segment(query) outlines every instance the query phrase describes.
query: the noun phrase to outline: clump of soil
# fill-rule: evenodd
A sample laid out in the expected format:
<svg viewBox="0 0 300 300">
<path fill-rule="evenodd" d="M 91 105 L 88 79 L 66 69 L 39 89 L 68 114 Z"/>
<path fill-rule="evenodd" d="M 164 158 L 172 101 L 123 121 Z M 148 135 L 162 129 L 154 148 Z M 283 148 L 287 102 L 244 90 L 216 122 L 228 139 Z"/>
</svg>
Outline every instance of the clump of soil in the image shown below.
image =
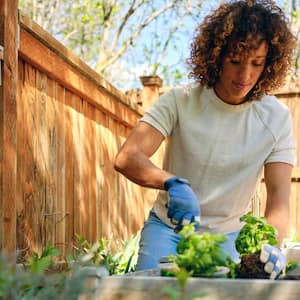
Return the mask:
<svg viewBox="0 0 300 300">
<path fill-rule="evenodd" d="M 260 254 L 246 254 L 241 257 L 241 261 L 237 269 L 237 278 L 251 278 L 264 279 L 268 279 L 271 275 L 264 271 L 264 263 L 261 262 L 259 256 L 260 258 Z"/>
</svg>

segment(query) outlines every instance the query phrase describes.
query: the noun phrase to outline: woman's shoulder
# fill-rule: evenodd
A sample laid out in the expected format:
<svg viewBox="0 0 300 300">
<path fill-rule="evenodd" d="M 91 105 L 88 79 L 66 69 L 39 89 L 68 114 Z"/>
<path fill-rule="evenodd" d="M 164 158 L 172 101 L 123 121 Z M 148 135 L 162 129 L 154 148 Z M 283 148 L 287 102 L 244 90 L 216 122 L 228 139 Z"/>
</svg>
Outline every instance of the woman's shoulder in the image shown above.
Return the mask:
<svg viewBox="0 0 300 300">
<path fill-rule="evenodd" d="M 269 129 L 273 131 L 275 129 L 276 131 L 280 129 L 284 123 L 290 120 L 290 111 L 287 105 L 285 104 L 281 101 L 275 96 L 271 95 L 264 95 L 261 100 L 257 101 L 255 101 L 254 107 L 259 116 L 262 121 Z"/>
<path fill-rule="evenodd" d="M 272 95 L 264 95 L 261 99 L 261 100 L 255 102 L 255 105 L 256 109 L 265 115 L 270 116 L 274 115 L 278 116 L 280 115 L 285 116 L 289 114 L 289 110 L 288 106 L 278 99 L 276 96 Z"/>
<path fill-rule="evenodd" d="M 193 84 L 185 84 L 187 85 L 182 85 L 177 87 L 173 87 L 169 92 L 173 94 L 179 102 L 187 100 L 192 101 L 194 100 L 199 101 L 199 98 L 204 88 L 202 86 Z"/>
</svg>

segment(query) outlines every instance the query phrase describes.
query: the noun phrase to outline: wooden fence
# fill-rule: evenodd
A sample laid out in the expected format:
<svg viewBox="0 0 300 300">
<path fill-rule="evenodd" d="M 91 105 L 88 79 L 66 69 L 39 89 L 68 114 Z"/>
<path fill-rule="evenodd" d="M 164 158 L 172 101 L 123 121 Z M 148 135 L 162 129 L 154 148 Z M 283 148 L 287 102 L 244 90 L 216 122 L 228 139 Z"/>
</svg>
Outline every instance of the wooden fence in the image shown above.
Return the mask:
<svg viewBox="0 0 300 300">
<path fill-rule="evenodd" d="M 135 103 L 130 102 L 126 96 L 112 86 L 37 25 L 24 16 L 20 15 L 20 42 L 18 52 L 18 67 L 11 71 L 16 72 L 17 84 L 16 105 L 17 109 L 16 134 L 16 183 L 14 187 L 16 195 L 16 233 L 2 231 L 2 247 L 12 251 L 14 247 L 6 247 L 6 239 L 15 240 L 15 247 L 18 251 L 20 261 L 31 251 L 39 251 L 48 244 L 59 247 L 63 254 L 70 252 L 76 233 L 93 243 L 101 237 L 127 239 L 140 229 L 157 192 L 131 183 L 113 169 L 113 160 L 120 146 L 131 129 L 142 115 L 142 109 Z M 163 149 L 154 154 L 153 161 L 159 165 Z"/>
<path fill-rule="evenodd" d="M 129 100 L 127 96 L 116 89 L 32 21 L 20 14 L 18 19 L 17 0 L 2 0 L 0 10 L 0 16 L 3 21 L 0 25 L 0 43 L 4 46 L 2 82 L 0 89 L 0 137 L 1 141 L 0 190 L 1 217 L 0 222 L 0 247 L 13 254 L 18 249 L 20 262 L 28 253 L 40 250 L 49 244 L 56 246 L 65 254 L 70 252 L 76 233 L 93 243 L 101 237 L 127 239 L 140 229 L 157 192 L 152 189 L 146 189 L 132 183 L 113 170 L 113 162 L 115 155 L 131 129 L 142 115 L 143 111 L 139 105 Z M 299 166 L 300 155 L 298 150 L 298 167 L 294 174 L 291 202 L 291 227 L 300 232 Z M 282 99 L 292 108 L 296 136 L 299 144 L 300 107 L 299 92 L 282 95 Z M 253 206 L 260 214 L 263 210 L 264 196 L 262 187 L 259 196 Z M 164 149 L 162 147 L 152 158 L 154 163 L 160 166 Z"/>
</svg>

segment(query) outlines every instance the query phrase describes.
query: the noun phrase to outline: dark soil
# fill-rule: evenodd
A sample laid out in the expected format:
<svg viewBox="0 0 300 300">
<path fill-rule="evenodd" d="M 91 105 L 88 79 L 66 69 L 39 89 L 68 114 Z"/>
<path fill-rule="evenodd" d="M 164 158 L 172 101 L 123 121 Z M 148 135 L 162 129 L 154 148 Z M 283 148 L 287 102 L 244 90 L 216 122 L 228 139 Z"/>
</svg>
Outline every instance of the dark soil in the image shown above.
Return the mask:
<svg viewBox="0 0 300 300">
<path fill-rule="evenodd" d="M 266 279 L 270 277 L 270 274 L 269 274 L 264 271 L 264 265 L 260 260 L 259 258 L 260 254 L 249 254 L 242 256 L 240 264 L 238 269 L 237 270 L 237 278 L 253 278 L 262 279 L 266 278 Z"/>
</svg>

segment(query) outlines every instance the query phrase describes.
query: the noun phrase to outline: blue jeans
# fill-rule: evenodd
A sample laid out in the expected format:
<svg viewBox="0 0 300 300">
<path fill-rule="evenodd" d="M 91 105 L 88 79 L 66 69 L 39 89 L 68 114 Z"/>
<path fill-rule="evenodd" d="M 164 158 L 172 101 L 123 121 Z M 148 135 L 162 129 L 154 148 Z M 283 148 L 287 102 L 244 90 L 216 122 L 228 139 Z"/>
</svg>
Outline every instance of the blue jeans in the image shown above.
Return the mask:
<svg viewBox="0 0 300 300">
<path fill-rule="evenodd" d="M 141 234 L 140 246 L 136 271 L 155 268 L 158 266 L 158 262 L 161 256 L 166 256 L 172 254 L 176 254 L 176 246 L 180 239 L 180 236 L 174 232 L 172 228 L 164 223 L 157 217 L 155 213 L 151 211 L 148 219 L 145 223 L 143 228 Z M 222 248 L 229 254 L 233 261 L 238 262 L 239 260 L 239 254 L 235 247 L 235 240 L 239 232 L 237 231 L 226 234 L 228 241 L 221 244 Z"/>
</svg>

